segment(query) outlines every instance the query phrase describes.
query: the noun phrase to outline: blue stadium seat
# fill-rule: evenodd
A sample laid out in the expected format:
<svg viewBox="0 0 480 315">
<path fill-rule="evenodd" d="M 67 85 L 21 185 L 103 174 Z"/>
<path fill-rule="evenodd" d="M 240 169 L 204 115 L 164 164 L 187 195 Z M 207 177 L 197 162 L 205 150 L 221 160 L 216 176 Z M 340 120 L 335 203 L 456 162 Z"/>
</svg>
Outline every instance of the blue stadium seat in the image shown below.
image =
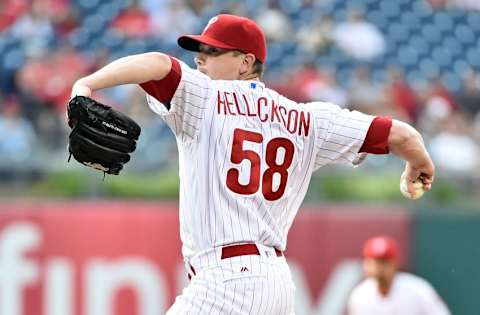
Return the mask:
<svg viewBox="0 0 480 315">
<path fill-rule="evenodd" d="M 470 64 L 471 65 L 476 68 L 480 68 L 480 55 L 476 48 L 471 48 L 470 50 L 469 48 L 466 54 L 466 59 Z"/>
<path fill-rule="evenodd" d="M 421 60 L 419 64 L 419 68 L 422 73 L 427 77 L 431 77 L 439 74 L 440 72 L 440 68 L 437 63 L 430 58 L 426 57 Z"/>
<path fill-rule="evenodd" d="M 171 51 L 177 46 L 176 43 L 163 41 L 162 40 L 158 38 L 153 37 L 151 38 L 146 39 L 146 50 L 149 51 L 161 51 L 167 53 Z M 176 46 L 174 47 L 172 49 L 172 46 Z"/>
<path fill-rule="evenodd" d="M 142 53 L 146 52 L 147 48 L 147 44 L 146 40 L 142 39 L 131 39 L 126 42 L 125 48 L 129 55 L 130 54 L 135 54 Z"/>
<path fill-rule="evenodd" d="M 398 51 L 398 57 L 399 63 L 403 66 L 408 66 L 417 64 L 419 57 L 418 51 L 413 47 L 406 45 L 401 47 Z"/>
<path fill-rule="evenodd" d="M 474 31 L 480 31 L 480 13 L 478 12 L 470 12 L 467 17 L 467 22 L 469 27 Z"/>
<path fill-rule="evenodd" d="M 450 71 L 446 71 L 442 76 L 442 82 L 447 86 L 448 86 L 450 90 L 454 92 L 458 92 L 460 89 L 462 84 L 461 79 L 455 72 Z"/>
<path fill-rule="evenodd" d="M 68 40 L 70 44 L 78 49 L 83 49 L 88 43 L 91 38 L 91 34 L 87 28 L 81 27 L 72 32 L 69 36 Z"/>
<path fill-rule="evenodd" d="M 106 25 L 107 27 L 107 22 L 104 15 L 98 13 L 94 13 L 86 17 L 84 20 L 83 26 L 88 29 L 90 33 L 94 34 L 98 34 L 102 32 L 104 32 Z"/>
<path fill-rule="evenodd" d="M 347 1 L 340 1 L 341 3 L 341 8 L 343 8 L 347 10 L 347 11 L 351 10 L 359 12 L 363 14 L 365 13 L 367 9 L 367 4 L 366 6 L 365 0 L 349 0 Z"/>
<path fill-rule="evenodd" d="M 465 25 L 461 24 L 462 25 L 458 25 L 455 29 L 455 34 L 457 39 L 458 38 L 460 42 L 464 43 L 465 44 L 473 43 L 475 40 L 475 35 L 471 29 Z"/>
<path fill-rule="evenodd" d="M 454 70 L 459 77 L 462 77 L 465 72 L 470 70 L 471 68 L 470 64 L 464 60 L 462 59 L 455 61 L 453 67 Z"/>
<path fill-rule="evenodd" d="M 75 3 L 76 6 L 80 12 L 81 15 L 83 16 L 96 12 L 97 9 L 101 2 L 101 0 L 76 0 Z"/>
<path fill-rule="evenodd" d="M 7 50 L 4 54 L 2 59 L 3 63 L 2 67 L 8 71 L 12 71 L 18 69 L 24 64 L 25 60 L 25 53 L 20 46 L 15 48 L 12 48 Z"/>
<path fill-rule="evenodd" d="M 421 27 L 421 23 L 420 19 L 418 15 L 410 11 L 403 11 L 401 14 L 400 20 L 402 24 L 403 25 L 411 29 L 412 30 L 417 30 Z"/>
<path fill-rule="evenodd" d="M 322 54 L 321 56 L 317 56 L 317 57 L 314 61 L 314 63 L 317 67 L 322 68 L 330 68 L 335 66 L 335 65 L 332 60 L 328 54 Z"/>
<path fill-rule="evenodd" d="M 413 5 L 413 1 L 411 0 L 397 0 L 397 2 L 401 8 L 401 11 L 407 10 L 411 9 Z"/>
<path fill-rule="evenodd" d="M 430 53 L 431 48 L 428 42 L 421 36 L 417 35 L 413 35 L 409 40 L 409 44 L 410 46 L 415 48 L 419 54 L 420 55 L 426 55 Z"/>
<path fill-rule="evenodd" d="M 109 22 L 113 20 L 120 12 L 122 8 L 122 7 L 121 3 L 114 1 L 110 2 L 103 3 L 101 6 L 100 5 L 96 13 L 101 16 L 102 16 L 104 20 Z"/>
<path fill-rule="evenodd" d="M 461 56 L 464 52 L 462 46 L 462 45 L 456 37 L 452 36 L 448 36 L 443 39 L 443 46 L 448 48 L 454 57 L 455 56 Z"/>
<path fill-rule="evenodd" d="M 385 82 L 385 75 L 386 77 L 385 70 L 383 69 L 375 69 L 377 70 L 373 70 L 372 75 L 372 80 L 375 82 Z"/>
<path fill-rule="evenodd" d="M 398 43 L 395 41 L 391 40 L 387 40 L 386 42 L 386 46 L 385 55 L 388 55 L 395 56 L 398 50 L 399 43 Z"/>
<path fill-rule="evenodd" d="M 455 24 L 462 23 L 465 21 L 466 15 L 465 11 L 458 8 L 459 9 L 450 9 L 447 11 L 449 15 L 453 18 Z"/>
<path fill-rule="evenodd" d="M 447 67 L 451 65 L 452 61 L 452 55 L 449 49 L 445 47 L 438 47 L 433 50 L 432 55 L 433 59 L 439 66 L 443 67 Z"/>
<path fill-rule="evenodd" d="M 417 1 L 413 3 L 412 8 L 413 12 L 415 12 L 419 17 L 427 19 L 431 18 L 431 17 L 434 12 L 430 5 L 429 5 L 427 1 Z"/>
<path fill-rule="evenodd" d="M 388 58 L 390 57 L 383 55 L 373 59 L 373 60 L 369 62 L 369 65 L 372 70 L 376 70 L 385 71 L 387 57 Z"/>
<path fill-rule="evenodd" d="M 433 19 L 434 19 L 434 23 L 435 27 L 439 29 L 441 31 L 448 31 L 453 29 L 453 19 L 447 13 L 443 12 L 438 12 L 440 13 L 436 13 Z"/>
<path fill-rule="evenodd" d="M 338 68 L 335 74 L 336 74 L 336 79 L 340 86 L 341 86 L 344 88 L 348 87 L 350 83 L 351 79 L 351 69 L 344 69 Z"/>
<path fill-rule="evenodd" d="M 414 69 L 406 72 L 406 80 L 409 84 L 413 86 L 417 86 L 419 83 L 424 81 L 425 80 L 425 76 L 419 71 L 415 69 Z"/>
<path fill-rule="evenodd" d="M 267 6 L 267 0 L 247 0 L 243 1 L 245 7 L 248 13 L 252 15 L 253 16 L 261 11 L 263 11 Z"/>
<path fill-rule="evenodd" d="M 334 7 L 335 11 L 340 10 L 345 10 L 347 9 L 347 5 L 346 1 L 339 0 L 341 1 L 333 1 L 334 3 Z"/>
<path fill-rule="evenodd" d="M 102 37 L 102 42 L 104 46 L 108 48 L 112 51 L 118 49 L 122 46 L 123 46 L 124 38 L 116 32 L 112 30 L 105 31 Z"/>
<path fill-rule="evenodd" d="M 270 63 L 274 63 L 282 59 L 284 53 L 283 50 L 283 46 L 281 43 L 275 42 L 271 42 L 270 44 L 269 42 L 268 51 L 267 62 Z"/>
<path fill-rule="evenodd" d="M 285 68 L 294 67 L 303 64 L 303 60 L 301 60 L 298 56 L 294 55 L 287 55 L 279 61 L 280 66 Z"/>
<path fill-rule="evenodd" d="M 400 66 L 398 58 L 395 54 L 394 56 L 385 56 L 384 61 L 384 68 L 388 67 L 389 66 L 394 66 L 398 67 Z"/>
<path fill-rule="evenodd" d="M 400 7 L 398 2 L 396 1 L 381 1 L 380 4 L 380 9 L 383 13 L 386 16 L 390 18 L 399 16 L 400 12 Z"/>
<path fill-rule="evenodd" d="M 313 20 L 318 17 L 318 12 L 316 12 L 310 8 L 305 8 L 301 10 L 295 15 L 295 19 L 292 22 L 294 29 L 298 30 L 301 27 L 307 25 L 313 21 L 311 20 Z"/>
<path fill-rule="evenodd" d="M 0 56 L 3 56 L 3 51 L 5 51 L 7 47 L 7 41 L 5 37 L 1 36 L 0 37 Z"/>
<path fill-rule="evenodd" d="M 283 42 L 282 44 L 284 52 L 284 54 L 291 54 L 295 53 L 298 47 L 298 43 L 296 42 Z"/>
<path fill-rule="evenodd" d="M 333 13 L 333 19 L 338 22 L 342 22 L 346 20 L 347 18 L 347 10 L 345 9 L 335 9 L 335 11 Z"/>
<path fill-rule="evenodd" d="M 302 1 L 298 0 L 279 0 L 278 2 L 280 10 L 284 13 L 288 14 L 289 15 L 293 15 L 297 13 L 301 10 L 302 6 Z"/>
<path fill-rule="evenodd" d="M 12 47 L 18 45 L 20 39 L 16 38 L 8 28 L 7 30 L 5 30 L 1 33 L 0 34 L 0 38 L 4 43 L 3 45 L 8 48 L 8 47 Z"/>
<path fill-rule="evenodd" d="M 333 1 L 316 1 L 318 2 L 314 3 L 314 8 L 312 9 L 311 10 L 317 13 L 319 12 L 323 15 L 330 15 L 334 12 L 335 6 Z"/>
<path fill-rule="evenodd" d="M 394 40 L 398 42 L 406 42 L 410 37 L 410 33 L 408 29 L 405 25 L 398 23 L 391 23 L 388 29 L 388 34 L 390 38 L 390 39 Z"/>
<path fill-rule="evenodd" d="M 425 40 L 431 43 L 437 43 L 442 39 L 442 35 L 440 31 L 432 24 L 427 24 L 422 27 L 422 34 Z"/>
<path fill-rule="evenodd" d="M 121 10 L 129 7 L 133 5 L 134 0 L 115 0 L 111 2 L 117 2 L 119 6 L 120 11 Z"/>
<path fill-rule="evenodd" d="M 385 29 L 388 24 L 388 20 L 386 16 L 380 11 L 377 11 L 373 10 L 375 11 L 370 11 L 366 16 L 366 20 L 374 24 L 379 28 L 383 30 L 384 29 Z"/>
</svg>

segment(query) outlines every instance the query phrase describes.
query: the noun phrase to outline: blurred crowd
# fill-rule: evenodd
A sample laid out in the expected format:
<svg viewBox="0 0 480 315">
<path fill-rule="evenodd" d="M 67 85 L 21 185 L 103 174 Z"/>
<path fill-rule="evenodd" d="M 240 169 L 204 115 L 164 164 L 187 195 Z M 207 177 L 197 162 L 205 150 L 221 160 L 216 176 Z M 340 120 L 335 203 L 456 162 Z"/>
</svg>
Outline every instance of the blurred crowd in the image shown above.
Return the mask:
<svg viewBox="0 0 480 315">
<path fill-rule="evenodd" d="M 424 135 L 431 153 L 439 168 L 449 171 L 475 175 L 480 163 L 480 91 L 479 60 L 460 55 L 455 63 L 455 73 L 461 80 L 452 80 L 439 65 L 425 61 L 419 67 L 409 51 L 400 56 L 400 63 L 388 56 L 397 56 L 389 38 L 392 27 L 402 41 L 402 26 L 378 24 L 382 16 L 367 13 L 372 1 L 267 0 L 263 1 L 159 0 L 1 0 L 0 5 L 0 135 L 0 171 L 3 178 L 19 169 L 50 170 L 65 167 L 68 128 L 65 122 L 65 108 L 73 81 L 118 57 L 150 50 L 166 51 L 192 65 L 194 55 L 176 48 L 176 39 L 180 34 L 199 33 L 210 17 L 222 12 L 253 17 L 265 31 L 269 44 L 265 81 L 268 86 L 297 101 L 331 101 L 343 107 L 378 115 L 389 115 L 415 125 Z M 133 166 L 140 170 L 157 169 L 169 164 L 175 149 L 172 136 L 161 121 L 147 109 L 144 93 L 137 87 L 131 86 L 102 91 L 95 95 L 98 99 L 132 115 L 144 128 Z M 399 0 L 402 5 L 422 7 L 426 13 L 445 9 L 441 1 Z M 375 10 L 388 16 L 390 7 L 381 5 Z M 467 16 L 479 21 L 480 12 L 474 12 Z M 478 32 L 473 32 L 473 42 L 479 42 Z"/>
</svg>

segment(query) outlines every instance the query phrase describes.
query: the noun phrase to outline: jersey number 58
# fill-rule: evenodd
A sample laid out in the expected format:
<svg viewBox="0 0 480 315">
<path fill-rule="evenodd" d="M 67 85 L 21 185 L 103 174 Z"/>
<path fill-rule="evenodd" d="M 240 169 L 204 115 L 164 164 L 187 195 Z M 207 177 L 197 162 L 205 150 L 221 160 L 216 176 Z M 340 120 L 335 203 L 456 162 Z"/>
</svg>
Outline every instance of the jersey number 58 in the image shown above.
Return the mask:
<svg viewBox="0 0 480 315">
<path fill-rule="evenodd" d="M 288 178 L 288 169 L 292 162 L 295 150 L 294 145 L 289 139 L 280 137 L 271 139 L 266 145 L 265 156 L 265 161 L 268 167 L 261 175 L 261 157 L 257 152 L 250 150 L 245 150 L 242 144 L 246 141 L 262 144 L 263 140 L 263 136 L 259 133 L 237 128 L 234 132 L 231 156 L 230 161 L 235 164 L 239 164 L 244 160 L 249 160 L 251 165 L 249 180 L 247 184 L 240 184 L 239 179 L 240 173 L 238 169 L 234 168 L 229 169 L 227 173 L 226 184 L 229 189 L 236 193 L 246 195 L 256 194 L 260 187 L 260 176 L 262 185 L 262 193 L 266 200 L 272 201 L 277 200 L 284 194 Z M 277 160 L 278 148 L 284 148 L 284 156 L 283 161 L 278 165 Z M 278 188 L 273 192 L 273 177 L 277 172 L 280 177 Z"/>
</svg>

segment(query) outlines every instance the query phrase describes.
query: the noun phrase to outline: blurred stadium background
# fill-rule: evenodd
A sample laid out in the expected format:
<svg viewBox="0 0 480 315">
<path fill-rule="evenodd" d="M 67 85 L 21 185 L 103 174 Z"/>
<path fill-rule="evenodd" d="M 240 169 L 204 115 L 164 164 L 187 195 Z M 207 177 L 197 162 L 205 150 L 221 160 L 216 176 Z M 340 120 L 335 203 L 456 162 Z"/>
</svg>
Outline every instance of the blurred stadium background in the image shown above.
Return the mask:
<svg viewBox="0 0 480 315">
<path fill-rule="evenodd" d="M 65 107 L 73 81 L 118 57 L 148 51 L 166 52 L 192 65 L 194 55 L 177 47 L 176 40 L 179 34 L 198 34 L 211 17 L 222 12 L 250 16 L 261 25 L 267 35 L 269 48 L 264 79 L 269 86 L 297 101 L 324 100 L 369 113 L 387 115 L 409 122 L 421 131 L 437 166 L 438 178 L 433 190 L 418 202 L 406 202 L 398 191 L 398 177 L 404 165 L 393 157 L 369 157 L 364 165 L 354 171 L 340 167 L 330 167 L 320 170 L 313 179 L 305 206 L 293 228 L 287 255 L 294 266 L 298 287 L 298 314 L 341 315 L 344 310 L 345 296 L 360 276 L 358 261 L 361 242 L 374 233 L 387 233 L 399 239 L 404 249 L 403 268 L 427 278 L 437 289 L 456 315 L 479 314 L 480 302 L 476 297 L 480 281 L 480 248 L 476 242 L 480 237 L 480 53 L 480 0 L 247 0 L 241 1 L 192 0 L 0 0 L 0 315 L 41 314 L 153 314 L 167 306 L 184 283 L 179 254 L 176 202 L 178 194 L 177 153 L 174 139 L 168 128 L 148 109 L 143 92 L 133 85 L 98 92 L 97 98 L 129 114 L 141 123 L 143 130 L 138 149 L 122 176 L 102 179 L 102 175 L 67 160 L 67 136 L 69 131 L 65 121 Z M 29 253 L 30 264 L 15 264 L 22 249 Z M 131 270 L 151 276 L 155 281 L 127 277 Z M 147 291 L 162 294 L 158 301 L 149 297 Z"/>
</svg>

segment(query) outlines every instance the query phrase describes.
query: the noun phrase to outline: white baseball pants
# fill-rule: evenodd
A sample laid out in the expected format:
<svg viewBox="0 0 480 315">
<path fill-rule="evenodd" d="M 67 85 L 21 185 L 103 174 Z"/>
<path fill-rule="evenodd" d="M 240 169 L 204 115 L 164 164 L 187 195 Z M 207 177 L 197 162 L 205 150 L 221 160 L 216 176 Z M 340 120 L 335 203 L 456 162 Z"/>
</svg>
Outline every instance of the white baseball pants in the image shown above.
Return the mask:
<svg viewBox="0 0 480 315">
<path fill-rule="evenodd" d="M 171 308 L 167 311 L 167 315 L 182 315 L 193 314 L 197 315 L 218 314 L 245 315 L 249 314 L 254 315 L 294 315 L 294 303 L 295 287 L 292 280 L 290 270 L 284 256 L 278 257 L 273 248 L 260 245 L 257 245 L 260 255 L 246 255 L 229 258 L 221 259 L 221 248 L 214 249 L 193 257 L 187 265 L 188 270 L 192 276 L 190 283 L 176 299 Z"/>
</svg>

